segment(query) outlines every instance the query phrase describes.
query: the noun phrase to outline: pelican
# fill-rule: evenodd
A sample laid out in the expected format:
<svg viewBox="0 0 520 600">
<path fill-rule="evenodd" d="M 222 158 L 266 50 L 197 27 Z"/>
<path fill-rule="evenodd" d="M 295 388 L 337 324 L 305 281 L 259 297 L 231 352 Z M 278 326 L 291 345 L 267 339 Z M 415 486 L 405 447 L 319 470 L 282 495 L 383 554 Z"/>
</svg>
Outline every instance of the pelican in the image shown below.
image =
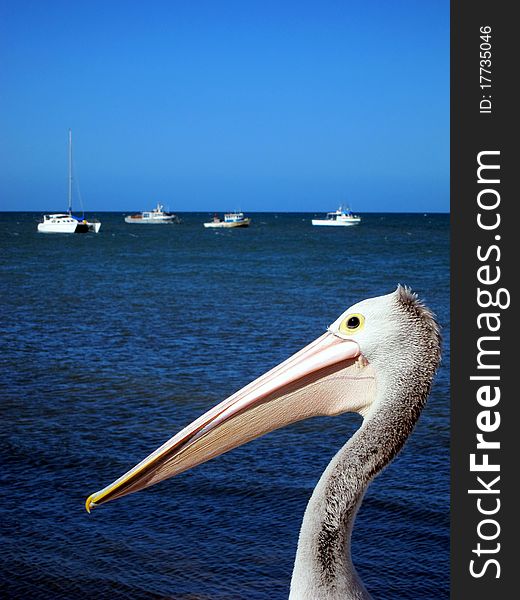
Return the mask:
<svg viewBox="0 0 520 600">
<path fill-rule="evenodd" d="M 410 434 L 426 401 L 440 358 L 440 333 L 433 314 L 409 288 L 399 285 L 394 293 L 358 302 L 342 314 L 321 336 L 285 361 L 243 388 L 194 421 L 116 481 L 88 497 L 86 504 L 87 511 L 101 504 L 140 490 L 193 467 L 275 429 L 312 416 L 358 412 L 363 418 L 362 425 L 333 458 L 323 473 L 307 505 L 300 532 L 290 590 L 290 600 L 357 600 L 371 598 L 352 564 L 350 544 L 355 517 L 369 483 L 397 454 Z"/>
</svg>

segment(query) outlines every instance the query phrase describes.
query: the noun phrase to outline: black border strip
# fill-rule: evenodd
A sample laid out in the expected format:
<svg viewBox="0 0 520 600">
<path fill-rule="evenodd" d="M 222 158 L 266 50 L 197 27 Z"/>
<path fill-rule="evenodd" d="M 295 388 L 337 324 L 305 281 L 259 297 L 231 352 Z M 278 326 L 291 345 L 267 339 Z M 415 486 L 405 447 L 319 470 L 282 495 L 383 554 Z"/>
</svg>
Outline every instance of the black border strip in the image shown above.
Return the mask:
<svg viewBox="0 0 520 600">
<path fill-rule="evenodd" d="M 515 589 L 513 578 L 517 570 L 513 528 L 518 520 L 515 513 L 518 503 L 513 490 L 519 470 L 517 463 L 519 452 L 514 440 L 520 436 L 516 431 L 519 397 L 513 386 L 515 350 L 515 299 L 511 289 L 520 251 L 514 242 L 516 225 L 513 207 L 519 195 L 513 191 L 513 183 L 520 168 L 514 164 L 518 152 L 513 149 L 513 130 L 518 128 L 518 119 L 513 108 L 513 81 L 517 78 L 518 66 L 513 64 L 516 25 L 512 12 L 514 2 L 451 1 L 451 225 L 452 229 L 451 314 L 451 373 L 452 395 L 451 419 L 452 483 L 451 514 L 451 598 L 466 600 L 509 598 Z M 471 470 L 470 462 L 473 453 L 476 465 L 485 463 L 487 453 L 489 464 L 499 466 L 500 471 Z M 479 432 L 486 442 L 500 442 L 500 449 L 477 449 Z M 483 75 L 491 79 L 491 88 L 481 87 L 480 66 L 492 71 Z M 488 165 L 499 165 L 499 169 L 482 169 L 478 178 L 479 155 L 480 161 Z M 490 296 L 502 306 L 484 307 Z M 481 354 L 479 367 L 479 349 L 498 351 L 500 354 Z M 496 199 L 496 208 L 479 208 L 479 198 L 482 205 L 492 206 Z M 478 224 L 493 227 L 499 218 L 501 223 L 488 230 Z M 482 283 L 482 280 L 494 280 L 499 275 L 497 283 Z M 494 404 L 498 393 L 495 388 L 500 388 L 500 400 Z M 481 293 L 479 306 L 478 288 L 491 294 Z M 486 27 L 490 27 L 490 37 L 486 40 Z M 509 307 L 505 307 L 509 292 L 511 296 Z M 492 63 L 479 63 L 489 57 Z M 491 395 L 486 396 L 487 385 Z M 494 317 L 481 316 L 493 313 Z"/>
</svg>

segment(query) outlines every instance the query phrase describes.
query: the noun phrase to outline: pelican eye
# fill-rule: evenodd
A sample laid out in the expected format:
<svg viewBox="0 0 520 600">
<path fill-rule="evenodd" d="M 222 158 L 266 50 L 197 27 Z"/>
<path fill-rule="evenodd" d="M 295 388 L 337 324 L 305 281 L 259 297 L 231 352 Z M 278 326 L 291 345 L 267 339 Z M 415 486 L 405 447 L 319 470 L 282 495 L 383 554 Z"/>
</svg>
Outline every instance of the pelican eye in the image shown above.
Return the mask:
<svg viewBox="0 0 520 600">
<path fill-rule="evenodd" d="M 358 331 L 363 328 L 364 324 L 364 319 L 363 315 L 359 314 L 351 314 L 346 317 L 340 324 L 339 331 L 344 334 L 352 334 Z"/>
</svg>

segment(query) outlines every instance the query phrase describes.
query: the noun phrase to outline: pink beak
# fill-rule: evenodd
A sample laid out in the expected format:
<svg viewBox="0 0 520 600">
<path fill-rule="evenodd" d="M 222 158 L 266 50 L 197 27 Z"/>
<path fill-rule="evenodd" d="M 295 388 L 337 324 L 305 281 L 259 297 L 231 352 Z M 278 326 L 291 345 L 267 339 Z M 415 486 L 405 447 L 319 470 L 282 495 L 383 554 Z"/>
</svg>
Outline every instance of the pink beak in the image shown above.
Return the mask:
<svg viewBox="0 0 520 600">
<path fill-rule="evenodd" d="M 108 486 L 90 496 L 85 503 L 87 511 L 106 502 L 143 489 L 213 458 L 264 434 L 299 420 L 320 415 L 333 415 L 348 411 L 361 411 L 371 403 L 375 390 L 375 379 L 371 367 L 358 360 L 361 355 L 359 347 L 356 342 L 339 338 L 330 333 L 326 333 L 282 363 L 243 388 L 204 414 L 182 430 L 124 475 Z"/>
</svg>

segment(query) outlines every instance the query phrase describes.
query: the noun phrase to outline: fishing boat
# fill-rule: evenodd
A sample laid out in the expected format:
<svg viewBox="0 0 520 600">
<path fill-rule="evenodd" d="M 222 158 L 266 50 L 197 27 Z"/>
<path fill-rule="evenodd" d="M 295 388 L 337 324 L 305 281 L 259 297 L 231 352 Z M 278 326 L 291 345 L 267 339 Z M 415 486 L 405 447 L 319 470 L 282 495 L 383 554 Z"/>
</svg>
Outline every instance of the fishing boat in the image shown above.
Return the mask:
<svg viewBox="0 0 520 600">
<path fill-rule="evenodd" d="M 208 222 L 204 222 L 204 227 L 209 228 L 225 228 L 246 227 L 250 225 L 252 219 L 244 216 L 243 212 L 234 212 L 232 213 L 228 213 L 224 215 L 224 219 L 222 219 L 215 214 L 212 221 Z"/>
<path fill-rule="evenodd" d="M 341 206 L 335 211 L 326 213 L 326 217 L 323 219 L 312 219 L 312 225 L 319 226 L 349 226 L 358 225 L 361 221 L 361 217 L 352 213 L 350 209 Z"/>
<path fill-rule="evenodd" d="M 125 223 L 150 224 L 163 224 L 180 223 L 180 220 L 178 216 L 172 213 L 163 211 L 164 206 L 158 202 L 157 207 L 150 211 L 143 211 L 143 212 L 127 216 L 125 218 Z"/>
<path fill-rule="evenodd" d="M 83 216 L 79 217 L 72 214 L 72 184 L 73 180 L 72 159 L 72 133 L 69 129 L 68 177 L 68 209 L 67 213 L 55 213 L 43 215 L 43 220 L 37 225 L 37 231 L 45 233 L 86 233 L 91 232 L 98 233 L 102 224 L 96 220 L 89 221 Z"/>
</svg>

